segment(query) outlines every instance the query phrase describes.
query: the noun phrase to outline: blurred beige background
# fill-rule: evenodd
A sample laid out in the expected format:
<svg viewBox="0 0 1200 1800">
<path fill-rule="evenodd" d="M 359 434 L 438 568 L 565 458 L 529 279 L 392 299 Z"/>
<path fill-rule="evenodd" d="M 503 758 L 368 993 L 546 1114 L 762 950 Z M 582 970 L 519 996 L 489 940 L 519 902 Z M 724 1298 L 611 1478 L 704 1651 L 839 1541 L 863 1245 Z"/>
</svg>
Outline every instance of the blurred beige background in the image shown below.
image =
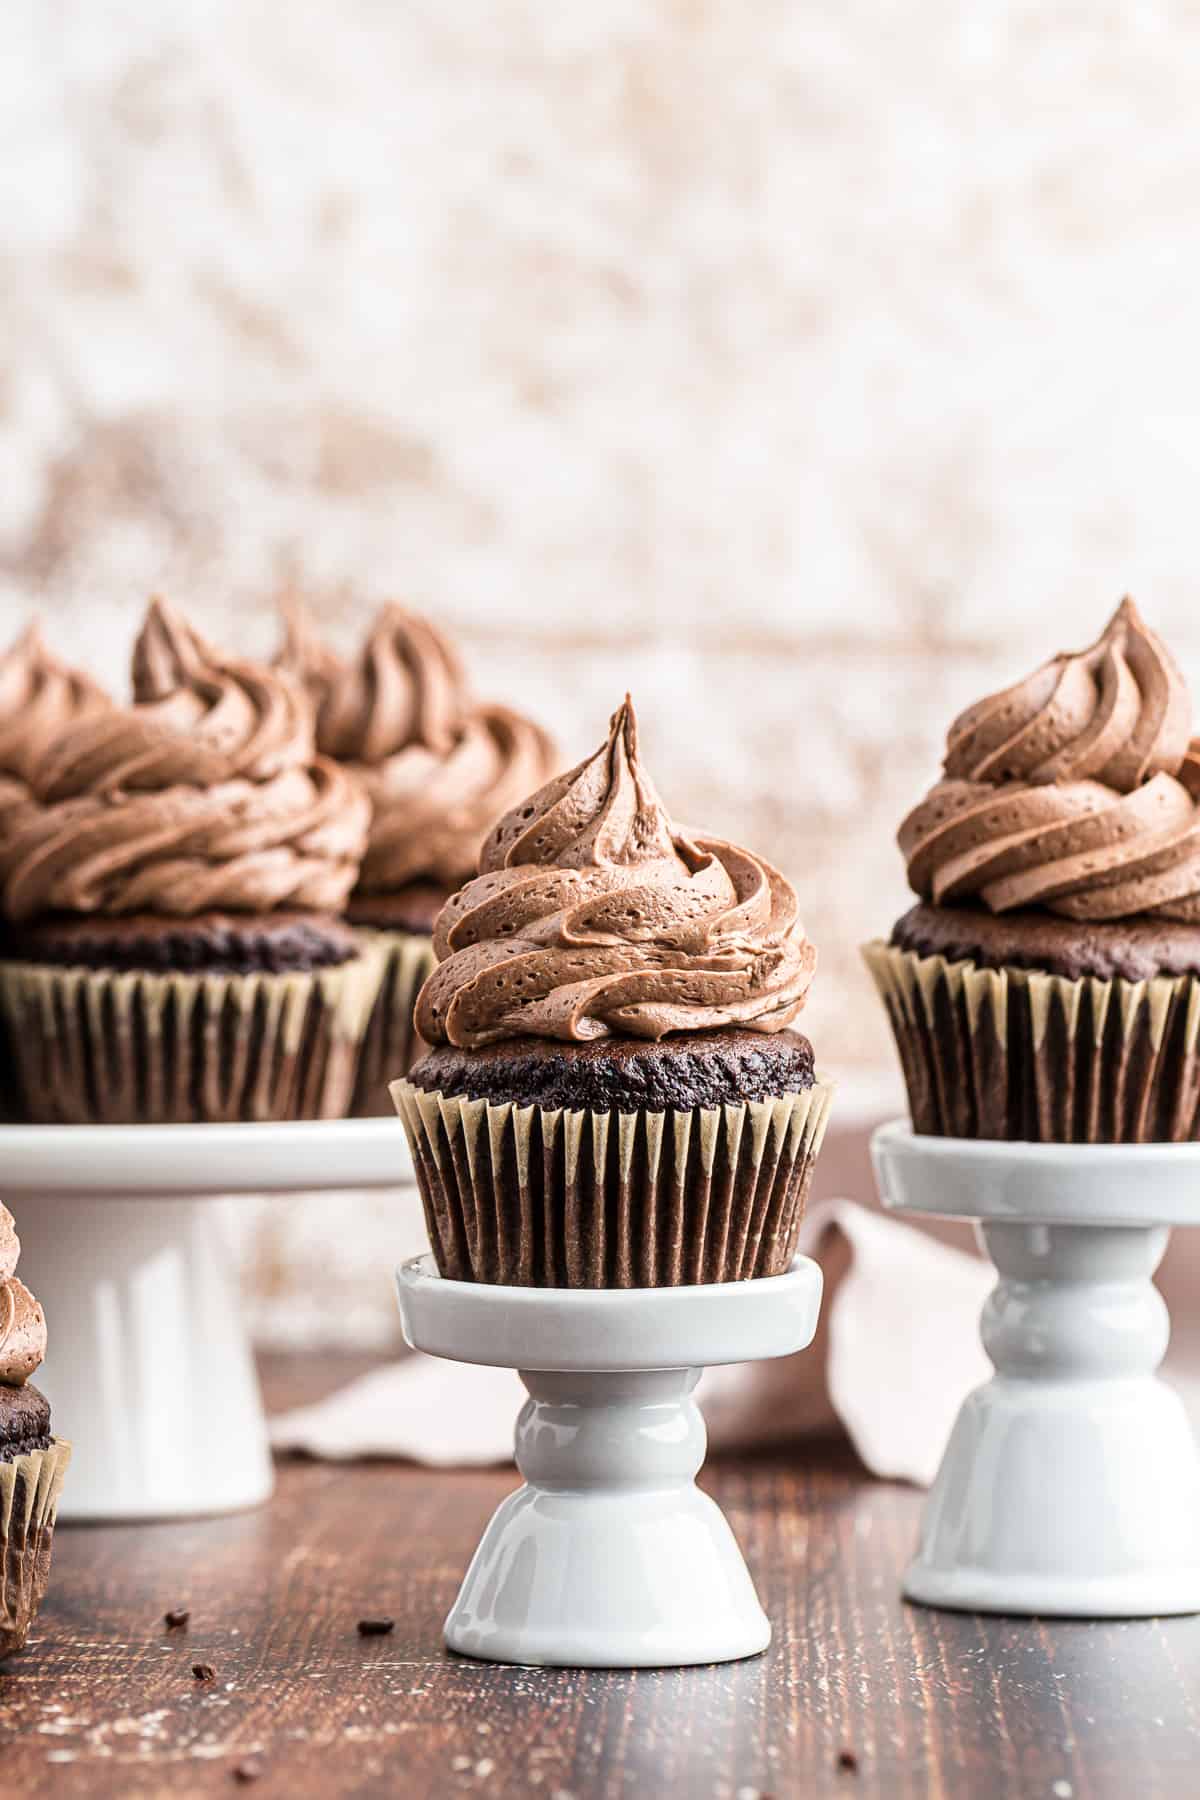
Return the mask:
<svg viewBox="0 0 1200 1800">
<path fill-rule="evenodd" d="M 57 642 L 118 679 L 146 592 L 161 585 L 239 648 L 270 647 L 272 597 L 285 582 L 307 587 L 334 634 L 351 642 L 375 600 L 394 593 L 426 607 L 461 637 L 480 689 L 538 711 L 573 758 L 592 746 L 626 684 L 639 702 L 652 769 L 678 817 L 752 841 L 792 875 L 823 960 L 808 1017 L 823 1057 L 863 1109 L 890 1078 L 890 1050 L 855 950 L 906 903 L 893 828 L 935 770 L 943 729 L 957 707 L 1060 647 L 1090 638 L 1123 590 L 1133 590 L 1200 680 L 1196 561 L 1200 14 L 1153 4 L 1054 8 L 928 0 L 918 8 L 694 0 L 476 4 L 223 0 L 200 5 L 13 0 L 0 65 L 0 624 L 9 632 L 40 602 Z M 250 1250 L 258 1293 L 295 1294 L 294 1269 L 327 1249 L 328 1213 L 274 1215 Z"/>
</svg>

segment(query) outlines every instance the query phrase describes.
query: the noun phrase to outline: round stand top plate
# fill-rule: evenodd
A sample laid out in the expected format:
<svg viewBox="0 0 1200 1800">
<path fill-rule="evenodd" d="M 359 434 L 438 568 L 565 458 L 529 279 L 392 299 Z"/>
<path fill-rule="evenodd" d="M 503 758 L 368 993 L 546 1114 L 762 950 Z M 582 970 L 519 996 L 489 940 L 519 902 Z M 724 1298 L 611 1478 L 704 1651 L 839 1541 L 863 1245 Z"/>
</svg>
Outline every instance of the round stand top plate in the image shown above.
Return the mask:
<svg viewBox="0 0 1200 1800">
<path fill-rule="evenodd" d="M 915 1134 L 905 1119 L 881 1126 L 872 1137 L 872 1157 L 883 1206 L 891 1211 L 971 1219 L 1057 1224 L 1129 1226 L 1200 1224 L 1200 1144 L 1063 1144 L 948 1138 Z"/>
<path fill-rule="evenodd" d="M 443 1280 L 429 1254 L 406 1261 L 396 1273 L 405 1339 L 416 1349 L 458 1361 L 543 1372 L 626 1372 L 695 1367 L 772 1358 L 796 1352 L 811 1343 L 819 1315 L 823 1278 L 817 1263 L 801 1255 L 783 1275 L 723 1284 L 633 1289 L 547 1289 Z"/>
<path fill-rule="evenodd" d="M 398 1186 L 413 1182 L 413 1165 L 404 1129 L 398 1117 L 267 1123 L 128 1125 L 0 1125 L 0 1198 L 39 1193 L 72 1194 L 125 1199 L 139 1195 L 184 1198 L 234 1194 Z"/>
</svg>

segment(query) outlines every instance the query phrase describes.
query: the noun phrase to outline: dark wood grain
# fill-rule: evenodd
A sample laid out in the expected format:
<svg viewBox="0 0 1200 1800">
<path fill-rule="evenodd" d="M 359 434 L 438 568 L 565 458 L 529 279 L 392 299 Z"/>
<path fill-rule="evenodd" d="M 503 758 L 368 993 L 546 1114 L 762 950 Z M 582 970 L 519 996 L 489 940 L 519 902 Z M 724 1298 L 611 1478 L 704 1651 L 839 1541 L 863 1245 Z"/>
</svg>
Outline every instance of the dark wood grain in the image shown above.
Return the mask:
<svg viewBox="0 0 1200 1800">
<path fill-rule="evenodd" d="M 1200 1792 L 1200 1621 L 1050 1625 L 926 1612 L 901 1604 L 896 1585 L 921 1509 L 918 1493 L 866 1479 L 847 1450 L 831 1443 L 786 1456 L 714 1462 L 705 1477 L 742 1539 L 776 1632 L 765 1657 L 719 1668 L 634 1674 L 506 1669 L 455 1659 L 442 1650 L 439 1630 L 470 1550 L 512 1472 L 435 1474 L 396 1465 L 284 1465 L 275 1502 L 257 1513 L 193 1524 L 60 1530 L 51 1592 L 32 1645 L 0 1675 L 0 1783 L 4 1793 L 70 1800 L 247 1793 L 264 1796 L 544 1797 L 548 1800 L 750 1800 L 755 1795 L 914 1797 L 1170 1800 Z M 306 1362 L 267 1370 L 277 1405 L 305 1398 L 346 1372 Z M 360 1637 L 357 1619 L 386 1613 L 396 1620 L 390 1636 Z M 175 1606 L 191 1610 L 188 1630 L 167 1630 L 162 1615 Z M 234 1772 L 247 1763 L 262 1774 L 243 1788 Z M 193 1663 L 211 1663 L 213 1683 L 196 1681 Z M 843 1750 L 857 1759 L 856 1771 L 838 1767 Z"/>
</svg>

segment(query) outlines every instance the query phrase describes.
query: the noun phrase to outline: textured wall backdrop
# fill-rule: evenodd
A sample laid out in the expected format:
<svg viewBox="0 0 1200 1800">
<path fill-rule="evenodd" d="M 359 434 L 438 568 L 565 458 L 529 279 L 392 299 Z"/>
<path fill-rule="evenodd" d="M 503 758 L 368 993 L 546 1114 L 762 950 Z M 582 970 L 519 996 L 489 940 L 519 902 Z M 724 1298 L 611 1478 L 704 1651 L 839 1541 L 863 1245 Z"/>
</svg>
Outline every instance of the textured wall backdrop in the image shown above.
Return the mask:
<svg viewBox="0 0 1200 1800">
<path fill-rule="evenodd" d="M 1050 650 L 1089 636 L 1124 588 L 1133 588 L 1200 678 L 1196 551 L 1200 15 L 1161 4 L 1067 6 L 928 0 L 920 9 L 732 0 L 501 1 L 178 1 L 12 0 L 0 66 L 0 623 L 9 630 L 39 601 L 57 638 L 115 676 L 147 590 L 161 585 L 242 648 L 269 646 L 271 597 L 287 581 L 309 588 L 334 631 L 351 639 L 374 599 L 396 592 L 426 606 L 462 636 L 480 687 L 542 712 L 572 757 L 592 746 L 623 687 L 633 686 L 659 785 L 681 818 L 752 840 L 793 875 L 823 960 L 810 1016 L 827 1062 L 845 1072 L 885 1067 L 889 1053 L 854 947 L 904 902 L 894 823 L 930 776 L 952 710 Z M 284 1279 L 302 1232 L 277 1216 L 256 1250 L 259 1289 Z"/>
</svg>

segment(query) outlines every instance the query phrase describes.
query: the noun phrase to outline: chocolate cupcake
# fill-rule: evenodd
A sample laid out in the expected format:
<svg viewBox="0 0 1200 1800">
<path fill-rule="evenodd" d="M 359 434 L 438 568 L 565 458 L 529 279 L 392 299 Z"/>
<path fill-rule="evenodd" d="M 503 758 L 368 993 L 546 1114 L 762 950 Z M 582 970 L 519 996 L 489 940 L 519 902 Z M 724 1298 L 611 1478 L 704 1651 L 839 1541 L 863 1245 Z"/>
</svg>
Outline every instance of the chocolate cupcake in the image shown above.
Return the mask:
<svg viewBox="0 0 1200 1800">
<path fill-rule="evenodd" d="M 1065 1142 L 1184 1141 L 1200 1137 L 1200 750 L 1191 742 L 1192 714 L 1187 688 L 1172 655 L 1126 599 L 1092 647 L 1053 658 L 1024 680 L 968 709 L 951 725 L 942 778 L 900 827 L 899 840 L 919 903 L 897 922 L 889 940 L 864 949 L 897 1039 L 915 1130 L 936 1135 Z"/>
<path fill-rule="evenodd" d="M 0 1660 L 22 1648 L 47 1588 L 58 1499 L 71 1453 L 70 1445 L 51 1436 L 50 1404 L 29 1381 L 45 1355 L 46 1329 L 43 1311 L 15 1274 L 20 1248 L 10 1213 L 0 1204 Z"/>
<path fill-rule="evenodd" d="M 811 1045 L 791 1028 L 803 1005 L 816 962 L 788 882 L 764 860 L 723 841 L 686 835 L 672 825 L 639 759 L 634 711 L 626 699 L 599 751 L 545 786 L 495 824 L 482 849 L 479 875 L 445 904 L 434 929 L 437 966 L 417 997 L 417 1029 L 432 1048 L 392 1092 L 408 1131 L 437 1265 L 447 1278 L 529 1286 L 640 1287 L 727 1281 L 780 1273 L 789 1265 L 833 1090 L 815 1074 Z"/>
<path fill-rule="evenodd" d="M 379 964 L 339 916 L 365 846 L 370 803 L 351 777 L 314 751 L 311 707 L 301 688 L 279 672 L 217 654 L 161 602 L 155 601 L 134 651 L 134 705 L 108 707 L 65 730 L 29 773 L 32 798 L 0 837 L 0 898 L 8 925 L 0 974 L 0 1005 L 12 1036 L 21 1116 L 39 1122 L 151 1122 L 285 1119 L 341 1115 L 348 1103 L 359 1044 L 375 997 Z"/>
<path fill-rule="evenodd" d="M 373 813 L 367 852 L 346 911 L 351 923 L 373 932 L 388 962 L 361 1055 L 352 1108 L 358 1114 L 392 1113 L 387 1083 L 408 1070 L 421 1048 L 412 1030 L 415 993 L 434 965 L 431 937 L 434 920 L 448 895 L 475 872 L 481 839 L 498 817 L 548 777 L 553 767 L 553 746 L 538 726 L 508 707 L 473 702 L 460 660 L 450 643 L 428 620 L 392 604 L 379 613 L 358 656 L 346 661 L 318 638 L 301 610 L 290 606 L 280 663 L 303 679 L 316 705 L 318 749 L 348 767 L 369 792 Z"/>
<path fill-rule="evenodd" d="M 22 810 L 31 803 L 30 775 L 65 733 L 77 723 L 106 709 L 112 703 L 103 689 L 86 674 L 63 663 L 46 645 L 37 621 L 31 622 L 0 659 L 0 841 L 14 829 Z M 15 1083 L 13 1055 L 7 1024 L 0 1008 L 0 1119 L 13 1119 Z M 0 920 L 0 950 L 2 954 L 3 924 Z"/>
</svg>

